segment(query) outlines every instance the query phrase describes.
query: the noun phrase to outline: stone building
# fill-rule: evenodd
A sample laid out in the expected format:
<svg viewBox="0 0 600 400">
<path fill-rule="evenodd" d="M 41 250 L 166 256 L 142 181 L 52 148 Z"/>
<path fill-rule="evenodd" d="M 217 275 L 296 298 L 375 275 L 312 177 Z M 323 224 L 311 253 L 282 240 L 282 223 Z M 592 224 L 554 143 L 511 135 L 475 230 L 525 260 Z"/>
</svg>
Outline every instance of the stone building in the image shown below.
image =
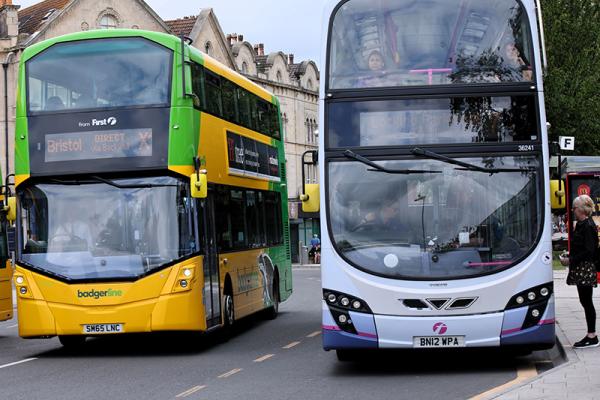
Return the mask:
<svg viewBox="0 0 600 400">
<path fill-rule="evenodd" d="M 46 0 L 23 9 L 11 0 L 0 0 L 0 59 L 6 79 L 0 79 L 0 154 L 3 175 L 13 171 L 15 104 L 15 94 L 19 59 L 24 48 L 49 38 L 69 33 L 93 29 L 130 28 L 156 31 L 188 36 L 194 41 L 193 45 L 230 68 L 234 69 L 279 96 L 284 126 L 292 241 L 297 245 L 293 247 L 293 257 L 297 258 L 299 242 L 307 243 L 314 232 L 318 232 L 318 215 L 303 215 L 298 199 L 301 192 L 301 156 L 304 151 L 317 148 L 319 71 L 314 61 L 294 62 L 294 55 L 280 52 L 265 53 L 263 44 L 253 45 L 244 40 L 242 35 L 224 35 L 218 20 L 212 9 L 203 9 L 195 16 L 164 22 L 144 0 Z M 317 176 L 315 167 L 307 170 L 307 180 L 316 181 Z"/>
</svg>

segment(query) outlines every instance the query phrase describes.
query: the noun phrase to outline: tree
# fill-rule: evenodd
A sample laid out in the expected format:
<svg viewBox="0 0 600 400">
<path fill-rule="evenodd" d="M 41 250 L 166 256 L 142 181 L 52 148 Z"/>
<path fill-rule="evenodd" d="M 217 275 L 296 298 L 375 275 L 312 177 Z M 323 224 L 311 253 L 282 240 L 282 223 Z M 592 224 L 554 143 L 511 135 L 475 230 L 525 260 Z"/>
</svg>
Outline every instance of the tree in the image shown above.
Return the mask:
<svg viewBox="0 0 600 400">
<path fill-rule="evenodd" d="M 600 155 L 600 3 L 587 0 L 542 0 L 542 4 L 548 60 L 548 68 L 544 83 L 547 120 L 553 125 L 549 132 L 551 140 L 558 140 L 558 136 L 576 136 L 575 153 L 581 155 Z"/>
</svg>

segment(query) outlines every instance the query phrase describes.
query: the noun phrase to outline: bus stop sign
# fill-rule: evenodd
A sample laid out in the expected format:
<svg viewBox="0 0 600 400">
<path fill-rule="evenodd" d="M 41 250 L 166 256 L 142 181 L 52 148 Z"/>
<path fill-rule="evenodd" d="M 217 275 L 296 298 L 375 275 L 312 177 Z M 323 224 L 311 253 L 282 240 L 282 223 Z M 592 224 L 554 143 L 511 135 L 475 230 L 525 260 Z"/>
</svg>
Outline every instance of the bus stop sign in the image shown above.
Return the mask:
<svg viewBox="0 0 600 400">
<path fill-rule="evenodd" d="M 563 150 L 574 150 L 574 145 L 575 139 L 574 137 L 566 136 L 559 136 L 559 141 L 560 149 Z"/>
</svg>

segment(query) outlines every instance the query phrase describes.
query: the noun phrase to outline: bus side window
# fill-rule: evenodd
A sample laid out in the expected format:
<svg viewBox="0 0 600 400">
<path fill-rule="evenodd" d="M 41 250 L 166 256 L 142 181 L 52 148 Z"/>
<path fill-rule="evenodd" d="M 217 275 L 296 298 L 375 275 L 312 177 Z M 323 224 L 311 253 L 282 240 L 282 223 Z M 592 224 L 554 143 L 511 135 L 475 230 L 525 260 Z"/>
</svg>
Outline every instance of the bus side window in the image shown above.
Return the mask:
<svg viewBox="0 0 600 400">
<path fill-rule="evenodd" d="M 205 72 L 206 107 L 207 112 L 219 117 L 223 116 L 222 100 L 221 85 L 221 78 L 206 69 Z"/>
<path fill-rule="evenodd" d="M 250 118 L 250 95 L 247 91 L 243 89 L 238 87 L 237 90 L 237 101 L 239 113 L 239 123 L 244 126 L 251 127 Z"/>
<path fill-rule="evenodd" d="M 204 85 L 204 68 L 196 63 L 192 63 L 192 89 L 194 94 L 199 98 L 200 104 L 194 106 L 204 109 L 206 108 L 205 94 Z"/>
<path fill-rule="evenodd" d="M 235 85 L 231 82 L 227 80 L 223 80 L 222 86 L 223 106 L 223 115 L 225 120 L 236 123 L 238 122 L 237 104 L 236 100 Z"/>
<path fill-rule="evenodd" d="M 225 252 L 230 250 L 233 248 L 231 232 L 232 230 L 232 223 L 230 210 L 229 191 L 225 189 L 217 189 L 215 195 L 215 224 L 217 232 L 217 245 L 220 252 Z"/>
</svg>

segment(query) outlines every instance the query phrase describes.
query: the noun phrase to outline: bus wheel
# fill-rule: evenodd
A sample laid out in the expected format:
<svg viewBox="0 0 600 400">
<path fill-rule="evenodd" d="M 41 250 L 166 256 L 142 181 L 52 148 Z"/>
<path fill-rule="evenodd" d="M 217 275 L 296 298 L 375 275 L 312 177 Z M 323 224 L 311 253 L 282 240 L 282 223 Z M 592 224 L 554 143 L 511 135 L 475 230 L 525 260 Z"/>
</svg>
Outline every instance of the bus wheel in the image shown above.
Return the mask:
<svg viewBox="0 0 600 400">
<path fill-rule="evenodd" d="M 338 361 L 342 362 L 346 362 L 353 361 L 355 358 L 355 354 L 353 351 L 346 349 L 337 349 L 336 352 L 337 357 Z"/>
<path fill-rule="evenodd" d="M 265 314 L 267 319 L 272 320 L 276 319 L 278 315 L 279 305 L 280 301 L 279 284 L 279 280 L 276 274 L 273 284 L 273 305 L 267 309 Z"/>
<path fill-rule="evenodd" d="M 83 346 L 86 340 L 86 336 L 76 335 L 60 335 L 59 338 L 60 343 L 66 348 L 68 349 L 72 349 L 77 348 Z"/>
<path fill-rule="evenodd" d="M 230 293 L 226 293 L 224 297 L 224 302 L 223 300 L 224 308 L 224 327 L 226 336 L 230 336 L 232 327 L 235 321 L 234 308 L 234 302 L 233 297 Z"/>
</svg>

